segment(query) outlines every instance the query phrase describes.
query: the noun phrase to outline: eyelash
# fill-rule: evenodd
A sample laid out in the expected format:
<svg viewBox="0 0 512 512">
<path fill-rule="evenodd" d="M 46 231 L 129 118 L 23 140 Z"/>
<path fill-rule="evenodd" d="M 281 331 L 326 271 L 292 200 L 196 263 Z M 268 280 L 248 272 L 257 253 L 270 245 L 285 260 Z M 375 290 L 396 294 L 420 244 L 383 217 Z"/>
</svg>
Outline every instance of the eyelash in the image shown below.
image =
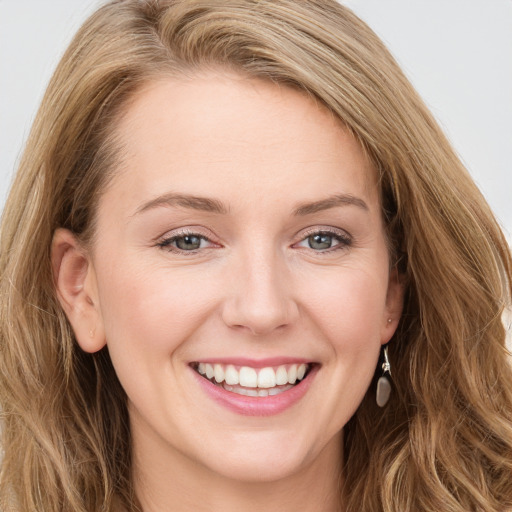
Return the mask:
<svg viewBox="0 0 512 512">
<path fill-rule="evenodd" d="M 332 253 L 341 250 L 345 250 L 351 246 L 353 242 L 352 238 L 347 232 L 340 230 L 331 228 L 327 229 L 328 228 L 321 229 L 315 228 L 303 234 L 300 243 L 307 241 L 311 237 L 317 235 L 330 237 L 339 243 L 331 247 L 321 250 L 315 250 L 310 247 L 309 249 L 314 251 L 317 254 L 321 254 Z"/>
<path fill-rule="evenodd" d="M 191 231 L 183 231 L 163 239 L 157 243 L 157 246 L 170 252 L 181 254 L 195 254 L 203 248 L 199 247 L 198 249 L 190 250 L 185 250 L 175 247 L 171 245 L 177 241 L 186 237 L 194 237 L 200 239 L 202 243 L 202 241 L 206 241 L 210 243 L 214 243 L 211 239 L 199 233 Z"/>
<path fill-rule="evenodd" d="M 330 237 L 338 242 L 337 244 L 332 247 L 327 248 L 323 250 L 315 250 L 309 246 L 309 249 L 318 254 L 331 253 L 340 250 L 346 249 L 352 245 L 352 239 L 349 234 L 341 230 L 329 229 L 315 229 L 305 233 L 302 238 L 298 243 L 294 244 L 294 247 L 311 237 L 317 235 Z M 199 248 L 191 250 L 185 250 L 171 245 L 186 237 L 194 237 L 210 243 L 214 243 L 211 239 L 199 233 L 191 231 L 184 231 L 163 239 L 155 245 L 172 253 L 193 255 L 206 248 Z"/>
</svg>

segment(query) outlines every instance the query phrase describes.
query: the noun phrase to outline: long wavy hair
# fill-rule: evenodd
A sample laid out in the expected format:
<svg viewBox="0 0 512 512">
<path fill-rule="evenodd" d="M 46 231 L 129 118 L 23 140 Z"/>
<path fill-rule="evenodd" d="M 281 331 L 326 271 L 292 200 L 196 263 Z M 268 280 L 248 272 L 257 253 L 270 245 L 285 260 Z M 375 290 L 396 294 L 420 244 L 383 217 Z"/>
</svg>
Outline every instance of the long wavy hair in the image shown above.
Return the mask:
<svg viewBox="0 0 512 512">
<path fill-rule="evenodd" d="M 3 459 L 0 475 L 1 510 L 49 512 L 111 512 L 120 504 L 130 511 L 139 510 L 131 479 L 130 431 L 125 396 L 105 349 L 93 355 L 81 352 L 56 297 L 49 256 L 54 229 L 66 227 L 86 242 L 93 235 L 96 205 L 122 151 L 114 136 L 116 123 L 137 91 L 155 77 L 176 76 L 214 65 L 302 90 L 332 111 L 355 136 L 378 170 L 382 210 L 393 258 L 406 286 L 404 313 L 389 348 L 393 374 L 393 395 L 385 409 L 376 408 L 374 384 L 345 428 L 342 495 L 346 510 L 367 512 L 440 511 L 446 512 L 503 511 L 512 506 L 512 373 L 501 312 L 511 303 L 511 252 L 488 206 L 438 126 L 379 38 L 349 10 L 333 0 L 116 0 L 104 5 L 81 27 L 54 74 L 35 121 L 3 214 L 0 244 L 0 389 Z"/>
</svg>

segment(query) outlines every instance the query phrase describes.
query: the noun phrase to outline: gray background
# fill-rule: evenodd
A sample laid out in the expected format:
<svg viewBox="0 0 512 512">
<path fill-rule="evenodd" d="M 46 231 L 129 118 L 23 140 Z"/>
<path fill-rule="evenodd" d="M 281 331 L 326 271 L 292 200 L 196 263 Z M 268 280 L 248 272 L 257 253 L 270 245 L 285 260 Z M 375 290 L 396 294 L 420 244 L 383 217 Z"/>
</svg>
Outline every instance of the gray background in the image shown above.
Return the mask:
<svg viewBox="0 0 512 512">
<path fill-rule="evenodd" d="M 488 199 L 510 240 L 512 231 L 512 68 L 512 0 L 345 0 L 385 41 L 446 131 L 454 146 Z M 102 1 L 94 0 L 0 0 L 0 209 L 4 202 L 12 175 L 37 108 L 54 67 L 73 34 L 84 19 Z"/>
</svg>

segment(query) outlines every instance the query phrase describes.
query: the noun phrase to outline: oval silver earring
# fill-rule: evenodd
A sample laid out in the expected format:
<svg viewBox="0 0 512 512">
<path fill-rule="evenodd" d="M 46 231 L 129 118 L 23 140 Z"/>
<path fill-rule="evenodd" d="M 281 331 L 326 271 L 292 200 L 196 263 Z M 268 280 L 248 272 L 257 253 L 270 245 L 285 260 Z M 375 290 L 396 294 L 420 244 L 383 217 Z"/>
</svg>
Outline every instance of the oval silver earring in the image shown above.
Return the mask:
<svg viewBox="0 0 512 512">
<path fill-rule="evenodd" d="M 376 402 L 379 407 L 384 407 L 388 402 L 390 397 L 391 391 L 391 383 L 387 376 L 391 377 L 391 367 L 388 356 L 388 350 L 387 346 L 383 348 L 383 358 L 384 360 L 381 367 L 382 369 L 382 374 L 377 383 L 376 396 Z"/>
</svg>

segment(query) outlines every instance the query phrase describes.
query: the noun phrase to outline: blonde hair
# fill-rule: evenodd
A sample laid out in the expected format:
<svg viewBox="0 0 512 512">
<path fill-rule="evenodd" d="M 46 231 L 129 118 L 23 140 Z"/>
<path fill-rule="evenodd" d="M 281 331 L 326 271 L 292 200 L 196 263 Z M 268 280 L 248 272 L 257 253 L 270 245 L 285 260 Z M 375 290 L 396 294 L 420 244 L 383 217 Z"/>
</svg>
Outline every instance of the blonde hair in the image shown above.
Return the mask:
<svg viewBox="0 0 512 512">
<path fill-rule="evenodd" d="M 373 386 L 345 430 L 343 498 L 347 511 L 501 511 L 512 505 L 512 373 L 500 314 L 510 302 L 512 262 L 509 249 L 490 210 L 437 125 L 378 37 L 350 11 L 333 0 L 278 0 L 160 1 L 116 0 L 102 7 L 84 24 L 58 66 L 39 111 L 3 214 L 0 252 L 0 388 L 3 458 L 0 485 L 0 507 L 26 511 L 111 511 L 119 502 L 129 510 L 139 510 L 131 481 L 130 436 L 125 394 L 117 379 L 106 350 L 91 355 L 81 352 L 55 294 L 50 261 L 50 246 L 55 228 L 66 227 L 87 241 L 94 235 L 95 206 L 122 153 L 112 130 L 128 101 L 147 81 L 162 75 L 177 75 L 208 66 L 225 66 L 247 75 L 298 88 L 327 106 L 356 136 L 379 172 L 384 218 L 396 265 L 407 288 L 403 317 L 389 348 L 395 389 L 386 409 L 376 409 Z"/>
</svg>

